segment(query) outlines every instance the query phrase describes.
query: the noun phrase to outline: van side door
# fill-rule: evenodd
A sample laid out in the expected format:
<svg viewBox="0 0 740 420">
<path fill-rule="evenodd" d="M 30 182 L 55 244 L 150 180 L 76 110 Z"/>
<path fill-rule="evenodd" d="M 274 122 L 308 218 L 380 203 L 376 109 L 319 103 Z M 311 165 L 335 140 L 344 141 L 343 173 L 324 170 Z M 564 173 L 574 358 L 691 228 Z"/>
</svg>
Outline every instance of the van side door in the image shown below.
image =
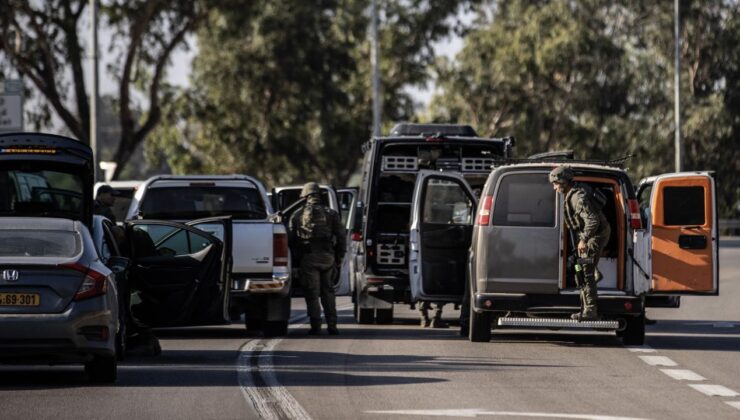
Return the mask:
<svg viewBox="0 0 740 420">
<path fill-rule="evenodd" d="M 655 177 L 650 193 L 649 232 L 649 265 L 650 294 L 670 294 L 674 295 L 693 294 L 717 295 L 719 290 L 718 261 L 718 235 L 715 181 L 712 173 L 703 172 L 665 174 Z"/>
<path fill-rule="evenodd" d="M 340 216 L 346 230 L 346 241 L 347 247 L 339 274 L 340 278 L 335 287 L 335 295 L 340 296 L 347 296 L 351 293 L 349 280 L 352 263 L 352 239 L 351 237 L 354 226 L 354 217 L 356 214 L 355 202 L 356 204 L 357 188 L 349 188 L 347 189 L 340 189 L 336 191 Z"/>
<path fill-rule="evenodd" d="M 464 293 L 466 264 L 471 241 L 477 199 L 470 187 L 461 175 L 423 170 L 417 175 L 412 204 L 410 234 L 409 275 L 412 301 L 461 302 Z"/>
</svg>

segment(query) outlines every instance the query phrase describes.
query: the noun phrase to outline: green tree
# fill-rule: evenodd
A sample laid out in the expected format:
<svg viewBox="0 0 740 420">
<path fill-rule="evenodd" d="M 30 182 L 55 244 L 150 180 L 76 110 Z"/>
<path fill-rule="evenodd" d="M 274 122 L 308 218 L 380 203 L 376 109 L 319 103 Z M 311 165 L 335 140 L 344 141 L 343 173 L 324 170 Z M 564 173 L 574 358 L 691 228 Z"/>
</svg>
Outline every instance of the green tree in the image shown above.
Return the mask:
<svg viewBox="0 0 740 420">
<path fill-rule="evenodd" d="M 194 30 L 207 17 L 208 5 L 197 1 L 173 2 L 158 0 L 112 1 L 101 3 L 100 10 L 101 25 L 106 25 L 116 35 L 110 49 L 119 58 L 110 70 L 118 83 L 117 111 L 121 128 L 118 146 L 113 157 L 118 164 L 114 178 L 120 175 L 136 149 L 160 121 L 163 97 L 168 89 L 163 84 L 163 78 L 173 50 L 183 44 L 185 36 Z M 89 10 L 87 0 L 56 0 L 40 2 L 31 2 L 24 0 L 4 0 L 0 5 L 0 58 L 22 76 L 30 81 L 45 100 L 36 116 L 48 122 L 53 109 L 72 135 L 81 141 L 89 144 L 89 130 L 90 108 L 86 82 L 85 61 L 90 54 L 90 46 L 86 43 L 85 12 Z M 133 94 L 139 90 L 145 97 L 145 101 L 137 101 Z M 0 71 L 7 72 L 11 69 L 1 66 Z"/>
<path fill-rule="evenodd" d="M 479 11 L 475 26 L 465 39 L 465 45 L 455 62 L 443 61 L 437 65 L 441 93 L 433 100 L 430 113 L 437 120 L 471 122 L 493 135 L 514 135 L 518 138 L 517 151 L 521 155 L 555 149 L 574 149 L 579 158 L 612 159 L 632 153 L 636 156 L 627 163 L 634 177 L 673 171 L 673 2 L 584 0 L 576 2 L 563 0 L 515 0 L 504 2 L 489 2 Z M 686 149 L 685 170 L 716 170 L 719 175 L 721 207 L 725 215 L 738 198 L 740 134 L 738 130 L 738 57 L 740 46 L 737 2 L 715 0 L 704 2 L 682 2 L 682 116 Z"/>
<path fill-rule="evenodd" d="M 344 185 L 356 168 L 360 157 L 360 145 L 369 138 L 371 129 L 370 48 L 368 34 L 370 1 L 366 0 L 326 0 L 314 2 L 297 2 L 289 0 L 264 0 L 237 8 L 225 2 L 210 15 L 209 22 L 198 33 L 199 52 L 193 64 L 192 88 L 182 93 L 167 112 L 167 123 L 159 131 L 148 152 L 164 151 L 174 172 L 251 173 L 273 185 L 314 179 Z M 391 1 L 381 1 L 381 62 L 383 78 L 383 114 L 386 121 L 410 119 L 414 117 L 414 104 L 405 87 L 424 84 L 429 76 L 428 69 L 434 58 L 432 43 L 450 33 L 463 2 L 447 0 L 431 2 L 419 0 Z"/>
</svg>

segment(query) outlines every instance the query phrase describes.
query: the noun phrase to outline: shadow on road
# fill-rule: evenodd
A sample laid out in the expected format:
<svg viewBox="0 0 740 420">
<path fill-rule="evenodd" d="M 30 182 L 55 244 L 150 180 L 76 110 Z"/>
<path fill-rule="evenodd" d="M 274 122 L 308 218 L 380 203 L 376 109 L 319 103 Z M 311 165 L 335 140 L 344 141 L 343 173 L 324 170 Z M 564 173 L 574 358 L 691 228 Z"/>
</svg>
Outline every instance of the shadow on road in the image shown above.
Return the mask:
<svg viewBox="0 0 740 420">
<path fill-rule="evenodd" d="M 687 320 L 659 320 L 656 324 L 647 329 L 647 344 L 656 349 L 691 350 L 721 351 L 740 352 L 740 321 Z"/>
</svg>

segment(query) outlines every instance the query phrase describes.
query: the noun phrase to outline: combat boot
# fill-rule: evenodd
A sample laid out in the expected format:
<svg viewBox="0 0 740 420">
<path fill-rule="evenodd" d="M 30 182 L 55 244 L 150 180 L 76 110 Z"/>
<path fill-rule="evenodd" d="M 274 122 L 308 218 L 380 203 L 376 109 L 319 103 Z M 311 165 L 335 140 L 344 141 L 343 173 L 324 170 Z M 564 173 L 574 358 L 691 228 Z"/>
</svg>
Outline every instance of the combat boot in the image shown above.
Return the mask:
<svg viewBox="0 0 740 420">
<path fill-rule="evenodd" d="M 339 333 L 339 331 L 336 325 L 331 325 L 327 327 L 327 332 L 328 330 L 329 335 L 338 335 Z"/>
<path fill-rule="evenodd" d="M 580 288 L 579 296 L 580 304 L 580 311 L 571 315 L 571 319 L 575 320 L 580 321 L 582 317 L 585 305 L 585 296 L 584 289 Z"/>
<path fill-rule="evenodd" d="M 308 335 L 318 335 L 320 334 L 321 326 L 321 322 L 319 318 L 319 320 L 313 319 L 311 319 L 310 322 L 311 327 L 308 333 Z"/>
<path fill-rule="evenodd" d="M 593 275 L 587 275 L 585 279 L 585 284 L 583 289 L 584 301 L 584 308 L 580 318 L 582 320 L 598 320 L 599 318 L 597 307 L 597 299 L 598 293 L 595 279 Z"/>
<path fill-rule="evenodd" d="M 420 314 L 420 326 L 423 328 L 429 327 L 431 323 L 431 319 L 428 315 L 428 310 L 422 308 L 424 307 L 420 306 L 421 309 L 419 310 Z M 420 303 L 421 306 L 424 303 Z"/>
<path fill-rule="evenodd" d="M 434 317 L 431 321 L 430 326 L 433 328 L 447 328 L 449 327 L 448 323 L 443 320 L 441 314 L 442 316 L 442 311 L 436 311 Z"/>
</svg>

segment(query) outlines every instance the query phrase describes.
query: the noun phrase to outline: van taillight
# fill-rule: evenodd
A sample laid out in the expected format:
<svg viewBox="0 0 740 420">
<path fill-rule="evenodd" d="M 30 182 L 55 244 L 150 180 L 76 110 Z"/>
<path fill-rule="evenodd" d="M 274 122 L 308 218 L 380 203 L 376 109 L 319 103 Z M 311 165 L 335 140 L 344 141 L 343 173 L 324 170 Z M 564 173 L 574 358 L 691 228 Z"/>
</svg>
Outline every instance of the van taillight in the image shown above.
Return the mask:
<svg viewBox="0 0 740 420">
<path fill-rule="evenodd" d="M 351 240 L 354 241 L 362 241 L 362 232 L 356 231 L 351 233 Z"/>
<path fill-rule="evenodd" d="M 643 229 L 641 217 L 639 207 L 639 202 L 635 199 L 628 199 L 628 203 L 630 214 L 630 227 L 633 229 Z"/>
<path fill-rule="evenodd" d="M 85 274 L 85 278 L 73 298 L 76 301 L 85 299 L 105 294 L 107 291 L 107 283 L 105 275 L 78 263 L 72 263 L 70 264 L 63 264 L 62 266 Z"/>
<path fill-rule="evenodd" d="M 289 258 L 288 245 L 288 238 L 287 234 L 283 233 L 273 233 L 273 266 L 287 266 Z"/>
<path fill-rule="evenodd" d="M 478 216 L 476 225 L 487 226 L 490 222 L 492 203 L 492 196 L 485 196 L 481 207 Z"/>
</svg>

